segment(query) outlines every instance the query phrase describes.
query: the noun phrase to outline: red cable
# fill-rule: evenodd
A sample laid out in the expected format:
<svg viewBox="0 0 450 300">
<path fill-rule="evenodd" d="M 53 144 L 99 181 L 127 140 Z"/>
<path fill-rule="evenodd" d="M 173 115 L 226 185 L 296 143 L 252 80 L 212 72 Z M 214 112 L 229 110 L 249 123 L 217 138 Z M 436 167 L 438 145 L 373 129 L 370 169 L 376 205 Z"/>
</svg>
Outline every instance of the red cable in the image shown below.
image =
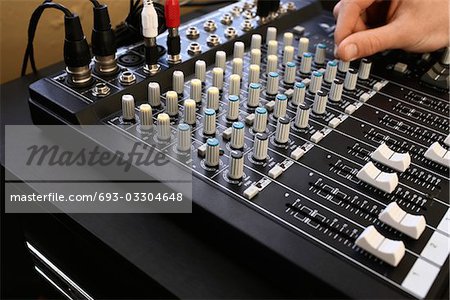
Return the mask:
<svg viewBox="0 0 450 300">
<path fill-rule="evenodd" d="M 165 17 L 166 23 L 166 27 L 171 28 L 178 28 L 180 25 L 180 5 L 178 0 L 166 0 L 164 10 Z"/>
</svg>

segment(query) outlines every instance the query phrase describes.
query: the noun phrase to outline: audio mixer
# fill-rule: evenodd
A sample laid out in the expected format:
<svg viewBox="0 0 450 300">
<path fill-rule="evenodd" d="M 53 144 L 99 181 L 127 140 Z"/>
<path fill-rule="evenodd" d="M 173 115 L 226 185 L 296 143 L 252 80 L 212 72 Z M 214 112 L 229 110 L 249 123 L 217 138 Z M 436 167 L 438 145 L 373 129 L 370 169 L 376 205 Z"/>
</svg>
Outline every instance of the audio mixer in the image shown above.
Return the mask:
<svg viewBox="0 0 450 300">
<path fill-rule="evenodd" d="M 156 38 L 159 59 L 151 63 L 146 57 L 150 43 L 145 42 L 118 49 L 116 54 L 118 70 L 107 75 L 94 71 L 89 80 L 73 81 L 73 75 L 65 70 L 30 85 L 30 107 L 36 124 L 104 124 L 114 128 L 117 135 L 143 142 L 150 137 L 158 141 L 158 150 L 191 169 L 194 176 L 193 203 L 242 231 L 301 269 L 305 270 L 352 297 L 363 298 L 436 298 L 448 291 L 450 218 L 449 185 L 450 146 L 449 123 L 450 104 L 448 94 L 450 53 L 448 48 L 435 53 L 413 54 L 400 51 L 388 51 L 350 63 L 336 60 L 333 55 L 334 20 L 330 13 L 323 11 L 318 1 L 304 0 L 281 3 L 272 13 L 262 15 L 254 1 L 241 1 L 177 27 L 181 43 L 179 55 L 166 55 L 167 32 Z M 258 217 L 250 217 L 250 211 L 258 213 Z"/>
</svg>

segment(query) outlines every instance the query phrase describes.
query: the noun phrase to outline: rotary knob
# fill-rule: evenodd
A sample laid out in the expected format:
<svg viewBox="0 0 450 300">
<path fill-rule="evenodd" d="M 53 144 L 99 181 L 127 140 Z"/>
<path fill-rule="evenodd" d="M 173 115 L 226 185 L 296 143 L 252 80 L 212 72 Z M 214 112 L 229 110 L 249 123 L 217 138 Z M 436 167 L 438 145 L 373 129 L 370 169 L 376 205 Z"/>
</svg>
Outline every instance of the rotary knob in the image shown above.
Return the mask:
<svg viewBox="0 0 450 300">
<path fill-rule="evenodd" d="M 139 110 L 140 114 L 139 113 L 140 119 L 140 128 L 143 130 L 149 130 L 151 129 L 153 124 L 152 113 L 152 109 L 150 105 L 148 104 L 143 104 L 139 106 Z"/>
<path fill-rule="evenodd" d="M 206 108 L 204 112 L 204 120 L 203 133 L 206 135 L 214 135 L 216 132 L 216 113 L 214 109 L 212 109 Z"/>
<path fill-rule="evenodd" d="M 240 94 L 241 77 L 240 76 L 236 74 L 232 74 L 230 77 L 229 88 L 228 94 L 231 95 L 235 95 L 239 96 Z"/>
<path fill-rule="evenodd" d="M 249 87 L 248 88 L 248 95 L 247 106 L 250 107 L 256 107 L 259 105 L 261 88 L 261 84 L 257 83 L 250 83 Z"/>
<path fill-rule="evenodd" d="M 312 58 L 312 54 L 308 52 L 304 52 L 302 58 L 300 66 L 300 72 L 303 74 L 307 74 L 311 73 Z"/>
<path fill-rule="evenodd" d="M 148 99 L 148 103 L 153 107 L 159 107 L 161 104 L 161 98 L 160 87 L 159 83 L 155 82 L 150 82 L 148 85 L 148 95 L 147 93 Z"/>
<path fill-rule="evenodd" d="M 289 32 L 285 32 L 283 36 L 283 44 L 286 46 L 292 46 L 294 38 L 294 37 L 293 33 Z"/>
<path fill-rule="evenodd" d="M 170 119 L 169 115 L 165 113 L 162 113 L 157 115 L 157 136 L 158 140 L 162 141 L 166 141 L 170 140 L 171 135 L 170 124 Z"/>
<path fill-rule="evenodd" d="M 217 167 L 219 164 L 220 149 L 219 142 L 216 138 L 209 138 L 207 141 L 205 160 L 205 162 L 206 166 L 211 167 Z"/>
<path fill-rule="evenodd" d="M 344 81 L 344 88 L 347 90 L 352 91 L 356 89 L 357 80 L 358 76 L 358 72 L 357 71 L 353 69 L 349 69 L 346 74 Z"/>
<path fill-rule="evenodd" d="M 277 124 L 275 135 L 275 141 L 279 144 L 285 144 L 289 141 L 290 123 L 290 118 L 286 116 L 287 117 L 282 117 L 278 119 Z"/>
<path fill-rule="evenodd" d="M 238 180 L 242 178 L 243 177 L 244 161 L 243 153 L 241 151 L 233 150 L 235 151 L 231 151 L 230 155 L 229 164 L 228 177 L 234 180 Z"/>
<path fill-rule="evenodd" d="M 287 96 L 284 94 L 278 94 L 275 99 L 275 105 L 273 115 L 276 118 L 284 117 L 286 115 L 287 109 Z"/>
<path fill-rule="evenodd" d="M 363 58 L 360 63 L 360 66 L 358 75 L 359 79 L 364 80 L 365 80 L 369 79 L 372 63 L 370 59 L 364 58 Z"/>
<path fill-rule="evenodd" d="M 191 137 L 191 128 L 188 124 L 182 123 L 177 126 L 177 148 L 179 151 L 186 152 L 191 150 L 191 142 L 192 144 Z"/>
<path fill-rule="evenodd" d="M 340 62 L 339 60 L 338 67 L 338 71 L 342 73 L 346 73 L 349 70 L 350 66 L 350 62 L 346 62 L 341 60 Z"/>
<path fill-rule="evenodd" d="M 261 50 L 257 49 L 252 49 L 250 53 L 250 60 L 252 65 L 257 65 L 259 66 L 261 62 Z"/>
<path fill-rule="evenodd" d="M 270 41 L 276 41 L 277 33 L 277 28 L 275 27 L 269 27 L 267 28 L 266 37 L 266 42 L 268 45 Z"/>
<path fill-rule="evenodd" d="M 293 62 L 288 62 L 286 65 L 284 80 L 285 84 L 290 85 L 294 84 L 296 75 L 296 64 Z"/>
<path fill-rule="evenodd" d="M 166 111 L 169 116 L 174 116 L 178 115 L 178 94 L 174 91 L 168 91 L 166 94 Z"/>
<path fill-rule="evenodd" d="M 253 131 L 256 132 L 261 133 L 266 131 L 268 118 L 268 114 L 267 110 L 263 107 L 258 107 L 255 111 L 255 119 L 253 125 Z"/>
<path fill-rule="evenodd" d="M 323 65 L 325 63 L 326 55 L 326 50 L 327 48 L 325 44 L 321 43 L 319 43 L 318 45 L 317 43 L 316 50 L 314 60 L 315 64 L 319 65 Z"/>
<path fill-rule="evenodd" d="M 251 66 L 250 64 L 249 71 L 248 81 L 251 85 L 251 83 L 257 83 L 261 80 L 259 80 L 260 76 L 260 69 L 259 65 L 253 64 Z"/>
<path fill-rule="evenodd" d="M 300 129 L 304 129 L 308 127 L 309 120 L 310 108 L 307 104 L 303 103 L 298 106 L 296 114 L 295 121 L 294 125 L 298 128 Z"/>
<path fill-rule="evenodd" d="M 298 105 L 304 102 L 306 93 L 306 85 L 302 82 L 296 82 L 294 86 L 294 92 L 292 98 L 292 102 L 294 105 Z"/>
<path fill-rule="evenodd" d="M 267 55 L 278 55 L 278 42 L 276 40 L 272 40 L 268 42 Z"/>
<path fill-rule="evenodd" d="M 333 60 L 328 62 L 327 65 L 324 77 L 324 81 L 328 83 L 332 83 L 336 77 L 337 71 L 337 65 L 338 65 L 337 61 Z"/>
<path fill-rule="evenodd" d="M 124 121 L 135 121 L 135 101 L 133 96 L 131 95 L 123 95 L 122 98 L 122 117 Z"/>
<path fill-rule="evenodd" d="M 322 91 L 318 91 L 315 96 L 315 97 L 313 105 L 313 112 L 317 115 L 323 115 L 326 111 L 326 106 L 328 98 L 327 94 L 326 93 Z"/>
<path fill-rule="evenodd" d="M 283 56 L 283 65 L 287 66 L 286 65 L 286 64 L 293 61 L 294 59 L 294 47 L 292 46 L 286 46 L 284 47 Z"/>
<path fill-rule="evenodd" d="M 232 62 L 232 74 L 236 74 L 242 77 L 243 71 L 243 62 L 242 58 L 234 58 Z"/>
<path fill-rule="evenodd" d="M 217 51 L 215 57 L 215 67 L 220 68 L 221 68 L 223 72 L 225 71 L 226 67 L 226 53 L 223 51 Z"/>
<path fill-rule="evenodd" d="M 195 101 L 191 99 L 188 99 L 184 101 L 184 122 L 190 125 L 194 125 L 196 122 L 196 103 Z"/>
<path fill-rule="evenodd" d="M 298 51 L 297 56 L 300 58 L 302 58 L 304 53 L 309 51 L 309 39 L 304 37 L 303 37 L 299 39 L 298 47 Z"/>
<path fill-rule="evenodd" d="M 230 143 L 231 148 L 236 149 L 242 149 L 244 146 L 244 124 L 241 122 L 233 122 L 232 127 Z"/>
<path fill-rule="evenodd" d="M 278 68 L 278 56 L 274 55 L 269 55 L 267 58 L 267 62 L 266 73 L 268 74 L 271 72 L 276 72 Z"/>
<path fill-rule="evenodd" d="M 260 50 L 262 42 L 262 36 L 258 34 L 253 34 L 251 40 L 251 47 L 250 47 L 253 51 L 253 49 L 257 49 Z"/>
<path fill-rule="evenodd" d="M 263 161 L 267 159 L 268 153 L 268 138 L 267 134 L 263 133 L 259 133 L 255 135 L 253 149 L 253 153 L 252 157 L 256 160 L 259 161 Z"/>
<path fill-rule="evenodd" d="M 239 116 L 239 97 L 235 95 L 230 95 L 228 98 L 228 109 L 226 118 L 231 121 L 237 120 Z"/>
<path fill-rule="evenodd" d="M 202 60 L 197 60 L 195 64 L 195 77 L 198 79 L 204 84 L 206 80 L 206 62 Z"/>
<path fill-rule="evenodd" d="M 270 72 L 268 75 L 266 91 L 267 94 L 271 96 L 275 96 L 278 92 L 279 86 L 279 77 L 278 73 L 274 72 Z"/>
<path fill-rule="evenodd" d="M 343 86 L 343 81 L 339 79 L 335 79 L 332 84 L 331 87 L 329 97 L 330 101 L 336 102 L 340 102 L 342 98 Z"/>
<path fill-rule="evenodd" d="M 314 71 L 311 76 L 311 81 L 309 87 L 309 92 L 314 94 L 318 92 L 321 88 L 323 79 L 323 75 L 322 73 L 318 71 Z"/>
<path fill-rule="evenodd" d="M 213 109 L 216 111 L 220 110 L 219 109 L 219 104 L 220 92 L 218 88 L 216 87 L 209 87 L 207 91 L 207 102 L 206 107 L 209 108 Z"/>
<path fill-rule="evenodd" d="M 234 58 L 238 58 L 243 59 L 245 47 L 244 43 L 240 41 L 238 41 L 234 43 L 234 47 L 233 56 Z"/>
<path fill-rule="evenodd" d="M 224 72 L 222 68 L 217 67 L 212 70 L 212 85 L 216 87 L 217 87 L 221 92 L 223 88 L 223 84 Z"/>
<path fill-rule="evenodd" d="M 181 71 L 178 70 L 173 72 L 173 80 L 172 82 L 173 90 L 179 94 L 180 95 L 182 95 L 184 91 L 184 73 Z"/>
<path fill-rule="evenodd" d="M 202 100 L 202 84 L 201 80 L 197 79 L 192 79 L 190 82 L 190 98 L 194 100 L 196 103 L 200 103 Z"/>
</svg>

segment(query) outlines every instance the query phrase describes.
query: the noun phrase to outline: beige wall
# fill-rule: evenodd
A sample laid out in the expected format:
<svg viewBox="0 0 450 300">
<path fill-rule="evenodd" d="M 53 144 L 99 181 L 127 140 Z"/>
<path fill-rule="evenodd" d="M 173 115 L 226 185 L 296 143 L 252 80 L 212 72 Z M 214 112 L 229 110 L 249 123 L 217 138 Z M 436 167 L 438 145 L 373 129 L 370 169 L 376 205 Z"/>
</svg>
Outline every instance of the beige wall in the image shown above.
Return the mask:
<svg viewBox="0 0 450 300">
<path fill-rule="evenodd" d="M 14 79 L 20 77 L 21 66 L 27 40 L 27 32 L 29 20 L 32 13 L 39 4 L 43 2 L 42 0 L 0 0 L 0 82 L 3 83 Z M 36 35 L 34 44 L 36 64 L 39 69 L 62 60 L 64 33 L 64 19 L 62 13 L 53 9 L 47 9 L 41 17 Z M 74 12 L 80 15 L 84 31 L 90 41 L 93 17 L 92 16 L 92 4 L 87 0 L 58 0 L 54 1 L 64 5 Z M 129 0 L 102 0 L 99 2 L 108 4 L 111 20 L 114 27 L 124 20 L 129 10 Z M 182 11 L 183 14 L 188 11 Z M 30 72 L 30 66 L 27 71 Z"/>
</svg>

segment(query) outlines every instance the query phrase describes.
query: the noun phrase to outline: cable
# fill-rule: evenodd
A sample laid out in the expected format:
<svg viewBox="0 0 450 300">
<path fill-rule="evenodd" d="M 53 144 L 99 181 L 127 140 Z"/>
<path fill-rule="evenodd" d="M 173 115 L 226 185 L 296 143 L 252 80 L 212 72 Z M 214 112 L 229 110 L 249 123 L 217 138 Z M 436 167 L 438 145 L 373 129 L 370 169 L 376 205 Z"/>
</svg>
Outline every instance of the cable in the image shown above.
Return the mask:
<svg viewBox="0 0 450 300">
<path fill-rule="evenodd" d="M 100 7 L 101 6 L 99 2 L 96 0 L 90 0 L 91 3 L 96 7 Z"/>
<path fill-rule="evenodd" d="M 52 0 L 46 0 L 40 5 L 36 8 L 31 17 L 28 29 L 28 41 L 26 50 L 24 56 L 21 73 L 21 77 L 25 75 L 29 59 L 32 67 L 33 73 L 37 73 L 37 69 L 35 64 L 33 43 L 37 27 L 37 25 L 44 10 L 50 8 L 56 9 L 63 12 L 65 16 L 72 17 L 73 15 L 71 11 L 62 5 L 50 2 Z"/>
<path fill-rule="evenodd" d="M 232 3 L 239 2 L 236 0 L 215 0 L 208 2 L 191 2 L 190 0 L 182 3 L 179 5 L 186 7 L 192 7 L 207 6 L 211 6 L 215 5 Z"/>
</svg>

